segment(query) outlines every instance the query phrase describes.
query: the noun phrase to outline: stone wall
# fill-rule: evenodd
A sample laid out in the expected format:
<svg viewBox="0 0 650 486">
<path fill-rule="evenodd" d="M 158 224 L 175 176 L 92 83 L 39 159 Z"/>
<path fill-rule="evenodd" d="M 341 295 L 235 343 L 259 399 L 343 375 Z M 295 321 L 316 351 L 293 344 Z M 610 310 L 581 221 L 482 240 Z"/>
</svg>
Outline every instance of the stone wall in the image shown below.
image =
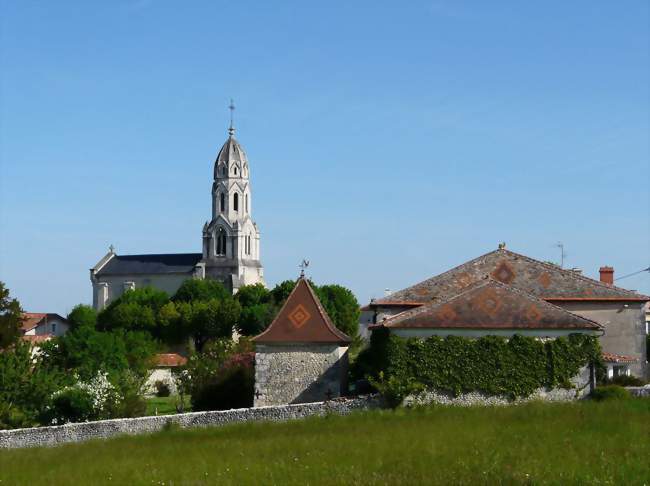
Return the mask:
<svg viewBox="0 0 650 486">
<path fill-rule="evenodd" d="M 346 386 L 348 357 L 347 348 L 332 343 L 322 344 L 290 344 L 267 345 L 257 345 L 255 360 L 255 393 L 254 406 L 276 405 L 286 403 L 303 403 L 319 401 L 340 396 L 345 392 Z"/>
<path fill-rule="evenodd" d="M 404 401 L 404 406 L 423 405 L 434 403 L 446 405 L 456 405 L 463 406 L 484 405 L 488 406 L 499 405 L 507 405 L 535 400 L 550 401 L 571 401 L 585 398 L 592 392 L 594 385 L 592 371 L 589 366 L 585 366 L 580 371 L 571 381 L 573 388 L 566 389 L 562 388 L 538 388 L 529 397 L 515 399 L 505 396 L 486 395 L 480 392 L 469 392 L 455 396 L 447 392 L 433 391 L 426 391 L 416 395 L 408 396 Z"/>
<path fill-rule="evenodd" d="M 228 410 L 224 411 L 198 412 L 173 415 L 110 420 L 62 425 L 57 426 L 0 431 L 0 449 L 43 446 L 51 446 L 71 442 L 79 442 L 94 439 L 102 439 L 120 435 L 150 433 L 162 430 L 168 423 L 177 424 L 181 427 L 202 427 L 217 426 L 246 421 L 282 421 L 329 413 L 346 414 L 358 410 L 381 408 L 381 402 L 377 397 L 368 396 L 352 399 L 339 399 L 326 402 Z"/>
</svg>

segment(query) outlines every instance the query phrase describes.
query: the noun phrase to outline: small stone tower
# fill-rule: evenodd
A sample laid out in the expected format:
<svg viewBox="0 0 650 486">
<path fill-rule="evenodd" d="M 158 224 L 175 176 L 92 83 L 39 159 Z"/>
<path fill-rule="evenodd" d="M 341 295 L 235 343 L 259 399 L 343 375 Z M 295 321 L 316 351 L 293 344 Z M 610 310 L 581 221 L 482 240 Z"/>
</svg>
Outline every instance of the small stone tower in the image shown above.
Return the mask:
<svg viewBox="0 0 650 486">
<path fill-rule="evenodd" d="M 263 269 L 260 259 L 260 234 L 257 226 L 252 219 L 252 196 L 249 178 L 250 172 L 249 164 L 244 150 L 234 136 L 235 130 L 231 122 L 228 138 L 219 152 L 214 165 L 214 180 L 212 188 L 212 218 L 210 222 L 206 222 L 203 228 L 203 255 L 201 263 L 204 268 L 204 276 L 222 281 L 234 292 L 243 285 L 259 283 L 264 284 Z"/>
<path fill-rule="evenodd" d="M 351 339 L 335 327 L 305 278 L 301 277 L 276 318 L 264 332 L 253 339 L 256 349 L 255 362 L 255 391 L 254 406 L 261 406 L 322 401 L 340 396 L 345 393 L 347 386 L 348 356 L 348 347 Z"/>
</svg>

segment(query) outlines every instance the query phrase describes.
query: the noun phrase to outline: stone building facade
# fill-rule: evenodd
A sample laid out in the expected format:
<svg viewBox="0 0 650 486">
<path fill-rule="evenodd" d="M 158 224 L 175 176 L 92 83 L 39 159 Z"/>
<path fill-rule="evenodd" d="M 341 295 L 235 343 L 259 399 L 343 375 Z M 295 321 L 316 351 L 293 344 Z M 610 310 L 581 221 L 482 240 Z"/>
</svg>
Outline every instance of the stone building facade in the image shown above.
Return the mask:
<svg viewBox="0 0 650 486">
<path fill-rule="evenodd" d="M 113 248 L 89 271 L 93 289 L 93 305 L 97 311 L 102 309 L 129 289 L 150 286 L 164 291 L 172 295 L 187 278 L 213 278 L 221 281 L 235 293 L 243 285 L 264 283 L 263 267 L 260 260 L 260 232 L 252 217 L 252 197 L 249 162 L 243 148 L 234 135 L 235 129 L 230 125 L 228 138 L 218 153 L 214 166 L 211 200 L 211 220 L 204 224 L 202 232 L 202 253 L 117 255 Z"/>
<path fill-rule="evenodd" d="M 341 396 L 347 391 L 348 351 L 350 338 L 335 327 L 305 278 L 301 278 L 281 310 L 270 326 L 261 334 L 253 338 L 256 350 L 255 359 L 255 392 L 254 407 L 292 403 L 304 403 L 322 401 Z"/>
</svg>

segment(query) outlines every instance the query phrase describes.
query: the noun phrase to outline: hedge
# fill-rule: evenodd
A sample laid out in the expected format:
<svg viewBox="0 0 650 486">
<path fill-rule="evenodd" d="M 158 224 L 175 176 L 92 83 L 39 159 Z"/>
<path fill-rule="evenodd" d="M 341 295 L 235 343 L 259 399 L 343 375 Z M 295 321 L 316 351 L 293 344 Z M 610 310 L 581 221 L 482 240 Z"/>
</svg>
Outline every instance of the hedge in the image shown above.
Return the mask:
<svg viewBox="0 0 650 486">
<path fill-rule="evenodd" d="M 456 395 L 471 391 L 480 391 L 490 395 L 506 395 L 513 398 L 530 396 L 539 387 L 571 388 L 571 379 L 578 374 L 581 368 L 600 361 L 600 346 L 596 337 L 582 334 L 573 334 L 566 337 L 544 340 L 516 335 L 510 338 L 487 336 L 479 338 L 467 338 L 455 336 L 441 337 L 433 336 L 426 339 L 410 338 L 406 339 L 393 335 L 386 328 L 373 331 L 370 347 L 362 352 L 357 361 L 357 376 L 365 376 L 382 391 L 382 386 L 398 396 L 417 389 L 426 388 L 450 392 Z"/>
</svg>

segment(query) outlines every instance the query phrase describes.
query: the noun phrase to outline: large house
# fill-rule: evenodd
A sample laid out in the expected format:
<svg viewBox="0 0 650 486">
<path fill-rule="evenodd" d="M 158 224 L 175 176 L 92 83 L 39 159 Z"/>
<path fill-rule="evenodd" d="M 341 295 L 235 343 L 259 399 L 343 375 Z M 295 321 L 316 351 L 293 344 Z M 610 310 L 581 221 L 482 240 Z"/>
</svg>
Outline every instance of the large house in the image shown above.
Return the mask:
<svg viewBox="0 0 650 486">
<path fill-rule="evenodd" d="M 594 332 L 600 334 L 601 346 L 608 359 L 618 360 L 619 373 L 630 373 L 643 377 L 647 372 L 645 308 L 650 297 L 614 286 L 613 267 L 602 267 L 600 281 L 585 277 L 578 271 L 565 269 L 508 250 L 501 244 L 498 249 L 410 287 L 373 301 L 362 309 L 361 326 L 363 334 L 377 326 L 394 327 L 398 333 L 406 335 L 456 334 L 473 335 L 520 333 L 549 337 L 574 332 Z M 492 306 L 498 319 L 494 320 L 483 306 Z M 485 297 L 490 293 L 500 297 L 490 300 Z M 585 327 L 587 323 L 596 324 L 600 329 Z M 514 303 L 518 306 L 516 311 L 508 307 Z M 582 318 L 578 321 L 570 319 L 570 315 Z M 464 305 L 461 312 L 454 305 Z M 573 325 L 582 321 L 582 328 Z M 561 322 L 574 324 L 558 326 Z M 524 306 L 528 300 L 528 311 Z"/>
<path fill-rule="evenodd" d="M 264 283 L 263 268 L 260 259 L 260 232 L 252 217 L 252 197 L 249 162 L 243 148 L 234 136 L 235 130 L 231 124 L 228 138 L 220 150 L 215 161 L 211 197 L 212 219 L 202 227 L 202 253 L 122 255 L 116 254 L 113 248 L 89 271 L 93 289 L 93 306 L 99 311 L 127 290 L 138 287 L 151 286 L 173 294 L 187 278 L 213 278 L 221 281 L 234 292 L 243 285 Z"/>
</svg>

